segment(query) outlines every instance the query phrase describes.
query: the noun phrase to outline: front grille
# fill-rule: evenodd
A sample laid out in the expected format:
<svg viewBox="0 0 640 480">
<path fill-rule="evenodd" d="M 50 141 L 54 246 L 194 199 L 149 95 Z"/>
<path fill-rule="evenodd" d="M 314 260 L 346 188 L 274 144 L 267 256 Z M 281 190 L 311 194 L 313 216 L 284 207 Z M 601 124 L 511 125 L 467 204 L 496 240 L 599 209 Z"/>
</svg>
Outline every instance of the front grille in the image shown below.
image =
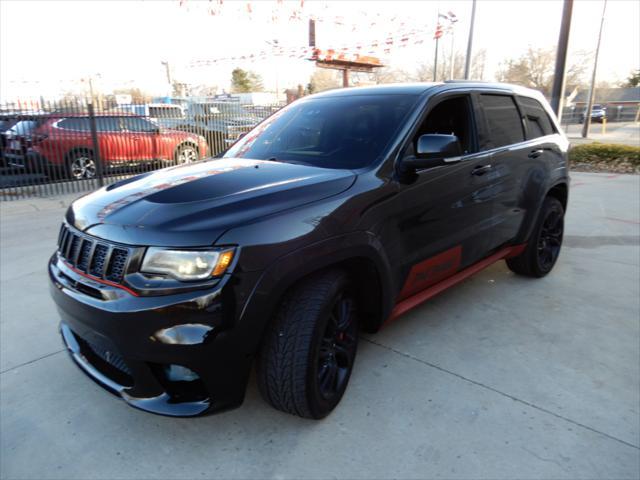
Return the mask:
<svg viewBox="0 0 640 480">
<path fill-rule="evenodd" d="M 60 255 L 68 264 L 81 271 L 96 277 L 118 283 L 122 281 L 124 277 L 131 250 L 119 245 L 114 245 L 99 239 L 78 232 L 67 225 L 62 224 L 58 242 L 58 250 Z"/>
<path fill-rule="evenodd" d="M 123 249 L 118 248 L 114 248 L 112 252 L 111 259 L 107 272 L 106 276 L 108 280 L 115 281 L 119 281 L 123 276 L 128 255 L 128 251 Z"/>
</svg>

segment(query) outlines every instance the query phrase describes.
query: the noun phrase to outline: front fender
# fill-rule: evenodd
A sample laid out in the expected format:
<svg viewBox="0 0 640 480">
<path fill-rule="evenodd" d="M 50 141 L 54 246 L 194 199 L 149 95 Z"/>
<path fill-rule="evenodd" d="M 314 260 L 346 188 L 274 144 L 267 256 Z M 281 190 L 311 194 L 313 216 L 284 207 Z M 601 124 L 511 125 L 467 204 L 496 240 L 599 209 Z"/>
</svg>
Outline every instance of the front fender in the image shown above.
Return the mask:
<svg viewBox="0 0 640 480">
<path fill-rule="evenodd" d="M 324 269 L 339 265 L 350 268 L 353 261 L 363 261 L 372 267 L 380 285 L 379 295 L 366 296 L 367 300 L 366 311 L 374 312 L 367 323 L 370 330 L 376 330 L 389 315 L 393 307 L 391 292 L 395 291 L 391 282 L 392 276 L 389 262 L 377 237 L 368 232 L 359 231 L 325 239 L 290 252 L 276 259 L 261 274 L 243 308 L 239 315 L 238 325 L 251 324 L 251 328 L 259 330 L 260 334 L 255 339 L 261 339 L 263 330 L 274 314 L 284 294 L 304 277 Z M 251 350 L 257 350 L 259 342 Z"/>
</svg>

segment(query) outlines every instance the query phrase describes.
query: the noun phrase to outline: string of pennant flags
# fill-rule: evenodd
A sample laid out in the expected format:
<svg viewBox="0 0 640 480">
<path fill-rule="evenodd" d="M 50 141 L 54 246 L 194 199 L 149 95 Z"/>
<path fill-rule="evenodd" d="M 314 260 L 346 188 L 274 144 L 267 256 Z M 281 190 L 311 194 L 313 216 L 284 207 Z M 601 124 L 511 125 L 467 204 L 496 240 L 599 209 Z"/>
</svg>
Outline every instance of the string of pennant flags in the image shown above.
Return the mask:
<svg viewBox="0 0 640 480">
<path fill-rule="evenodd" d="M 288 21 L 307 21 L 311 19 L 318 23 L 330 24 L 341 27 L 351 27 L 352 32 L 359 28 L 370 28 L 379 25 L 394 25 L 396 33 L 385 36 L 381 39 L 356 42 L 352 44 L 323 49 L 307 46 L 287 47 L 275 44 L 271 48 L 254 53 L 206 59 L 196 59 L 187 64 L 188 68 L 208 67 L 227 62 L 263 60 L 275 56 L 293 59 L 361 61 L 372 61 L 374 55 L 389 55 L 394 48 L 404 48 L 425 43 L 431 35 L 437 40 L 447 33 L 451 33 L 458 18 L 453 12 L 439 13 L 435 28 L 423 24 L 407 29 L 410 24 L 409 18 L 398 16 L 386 17 L 379 12 L 369 13 L 364 12 L 365 21 L 350 24 L 344 15 L 322 15 L 315 12 L 305 12 L 305 0 L 301 0 L 291 8 L 285 8 L 283 0 L 276 0 L 271 19 L 274 22 L 286 17 Z M 208 14 L 212 16 L 221 16 L 231 8 L 235 9 L 234 13 L 238 14 L 240 2 L 232 2 L 233 7 L 228 7 L 224 0 L 211 0 L 207 2 L 196 2 L 192 0 L 179 0 L 180 6 L 199 5 L 206 5 Z M 243 6 L 250 20 L 254 12 L 252 2 L 247 2 Z M 288 7 L 293 2 L 287 2 Z"/>
<path fill-rule="evenodd" d="M 194 60 L 187 65 L 190 68 L 210 66 L 225 62 L 263 60 L 275 56 L 294 59 L 327 60 L 335 60 L 358 61 L 365 57 L 382 54 L 389 55 L 394 48 L 404 48 L 425 43 L 430 35 L 435 39 L 439 39 L 444 34 L 453 31 L 451 26 L 443 28 L 439 22 L 435 29 L 413 29 L 400 34 L 390 35 L 380 40 L 374 40 L 366 42 L 357 42 L 351 45 L 344 45 L 332 48 L 322 49 L 306 46 L 289 47 L 279 46 L 274 46 L 269 50 L 262 50 L 256 53 L 221 57 L 210 59 L 200 59 Z"/>
</svg>

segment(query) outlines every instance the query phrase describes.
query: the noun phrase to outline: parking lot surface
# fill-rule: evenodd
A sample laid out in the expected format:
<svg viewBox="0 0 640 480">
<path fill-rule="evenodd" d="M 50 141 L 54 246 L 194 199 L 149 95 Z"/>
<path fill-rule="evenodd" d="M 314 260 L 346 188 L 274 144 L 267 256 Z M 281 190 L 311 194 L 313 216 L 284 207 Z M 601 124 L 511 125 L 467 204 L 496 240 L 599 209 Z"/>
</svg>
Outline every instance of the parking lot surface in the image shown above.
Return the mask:
<svg viewBox="0 0 640 480">
<path fill-rule="evenodd" d="M 602 124 L 592 123 L 588 138 L 582 138 L 581 134 L 582 124 L 563 125 L 566 134 L 573 145 L 595 142 L 621 144 L 633 146 L 640 146 L 640 122 L 616 123 L 607 123 L 603 133 L 603 128 Z"/>
<path fill-rule="evenodd" d="M 59 225 L 69 197 L 6 202 L 0 205 L 0 476 L 4 478 L 351 478 L 638 478 L 640 474 L 640 176 L 574 173 L 563 250 L 556 268 L 546 279 L 534 280 L 515 276 L 500 262 L 409 313 L 375 335 L 362 337 L 353 377 L 340 406 L 325 421 L 304 420 L 272 410 L 261 399 L 252 379 L 243 408 L 217 415 L 191 419 L 171 419 L 134 410 L 93 383 L 67 358 L 57 334 L 57 315 L 48 294 L 46 264 L 56 242 Z"/>
</svg>

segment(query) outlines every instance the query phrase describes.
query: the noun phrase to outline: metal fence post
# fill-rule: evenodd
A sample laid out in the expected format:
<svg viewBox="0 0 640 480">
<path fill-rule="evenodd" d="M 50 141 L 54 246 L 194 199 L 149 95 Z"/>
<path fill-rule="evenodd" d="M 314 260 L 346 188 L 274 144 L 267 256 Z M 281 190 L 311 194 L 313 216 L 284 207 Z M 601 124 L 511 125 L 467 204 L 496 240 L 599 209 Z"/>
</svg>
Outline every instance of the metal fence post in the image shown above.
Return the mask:
<svg viewBox="0 0 640 480">
<path fill-rule="evenodd" d="M 92 140 L 93 147 L 94 159 L 96 163 L 96 171 L 99 185 L 101 188 L 104 184 L 104 180 L 102 164 L 98 140 L 97 135 L 97 131 L 93 101 L 88 102 L 88 110 L 90 125 Z"/>
</svg>

